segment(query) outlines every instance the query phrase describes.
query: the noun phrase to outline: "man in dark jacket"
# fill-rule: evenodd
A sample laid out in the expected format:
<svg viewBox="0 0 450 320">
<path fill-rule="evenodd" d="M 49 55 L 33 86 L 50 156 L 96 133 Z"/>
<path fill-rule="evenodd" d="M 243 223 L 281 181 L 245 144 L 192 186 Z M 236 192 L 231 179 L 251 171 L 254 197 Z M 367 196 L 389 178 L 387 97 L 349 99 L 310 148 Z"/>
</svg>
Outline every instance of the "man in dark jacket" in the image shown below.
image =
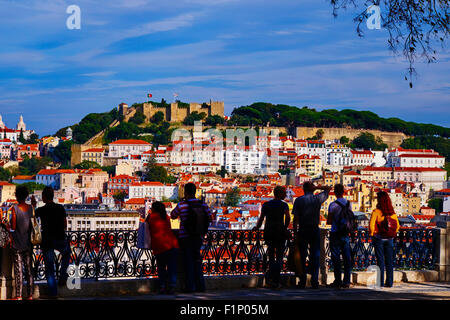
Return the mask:
<svg viewBox="0 0 450 320">
<path fill-rule="evenodd" d="M 294 230 L 298 232 L 298 238 L 300 249 L 303 270 L 306 270 L 306 258 L 308 246 L 310 251 L 309 260 L 309 266 L 311 274 L 311 285 L 313 289 L 317 289 L 319 285 L 318 277 L 319 273 L 320 245 L 320 231 L 319 227 L 320 217 L 320 209 L 322 204 L 327 200 L 331 187 L 327 186 L 316 186 L 311 182 L 308 181 L 303 184 L 304 195 L 295 200 L 292 212 L 294 216 L 293 226 Z M 306 272 L 304 272 L 300 278 L 299 288 L 304 288 L 306 284 Z M 313 192 L 317 190 L 322 190 L 324 191 L 316 195 Z"/>
<path fill-rule="evenodd" d="M 62 205 L 54 203 L 53 199 L 54 195 L 54 190 L 50 187 L 45 187 L 42 193 L 42 199 L 45 204 L 44 206 L 36 209 L 36 217 L 39 217 L 41 221 L 42 231 L 42 241 L 41 246 L 43 253 L 45 266 L 45 270 L 49 291 L 49 297 L 57 297 L 57 287 L 55 277 L 55 270 L 54 261 L 55 257 L 54 250 L 59 251 L 62 257 L 58 285 L 65 285 L 68 278 L 67 269 L 69 264 L 71 251 L 66 236 L 67 221 L 66 216 L 66 211 Z M 32 201 L 32 205 L 36 208 L 36 201 L 33 196 Z"/>
</svg>

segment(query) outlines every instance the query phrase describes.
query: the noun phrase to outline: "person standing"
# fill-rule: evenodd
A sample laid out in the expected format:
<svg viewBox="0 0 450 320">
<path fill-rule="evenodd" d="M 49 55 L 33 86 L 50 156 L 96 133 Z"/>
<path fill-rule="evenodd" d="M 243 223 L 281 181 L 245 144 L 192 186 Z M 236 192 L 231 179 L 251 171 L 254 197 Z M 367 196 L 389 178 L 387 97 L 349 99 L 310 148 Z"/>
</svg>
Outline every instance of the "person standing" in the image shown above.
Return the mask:
<svg viewBox="0 0 450 320">
<path fill-rule="evenodd" d="M 319 227 L 320 217 L 320 209 L 322 204 L 327 200 L 331 187 L 327 186 L 315 186 L 311 181 L 306 181 L 303 185 L 304 195 L 296 199 L 294 203 L 293 210 L 294 219 L 293 226 L 295 231 L 297 232 L 301 256 L 301 261 L 303 269 L 306 270 L 306 257 L 309 246 L 309 267 L 311 275 L 311 287 L 316 290 L 319 286 L 318 276 L 319 274 L 320 245 L 320 231 Z M 300 277 L 299 288 L 305 288 L 307 276 L 305 271 Z M 314 195 L 315 190 L 324 190 L 320 194 Z"/>
<path fill-rule="evenodd" d="M 32 227 L 31 222 L 33 211 L 33 207 L 25 203 L 26 200 L 29 195 L 28 189 L 24 186 L 18 186 L 15 193 L 18 204 L 13 207 L 10 225 L 8 226 L 12 237 L 12 248 L 16 296 L 13 300 L 22 300 L 24 277 L 27 282 L 28 296 L 27 300 L 33 300 L 34 281 L 32 271 L 32 253 L 33 247 L 31 243 L 31 231 Z"/>
<path fill-rule="evenodd" d="M 382 191 L 377 193 L 377 205 L 371 216 L 369 224 L 369 233 L 372 237 L 378 266 L 380 269 L 380 287 L 393 287 L 394 261 L 394 245 L 393 240 L 399 230 L 400 226 L 397 215 L 395 214 L 390 197 L 386 192 Z M 384 282 L 384 273 L 386 269 L 386 282 Z"/>
<path fill-rule="evenodd" d="M 66 212 L 62 205 L 54 203 L 54 189 L 48 186 L 43 189 L 42 195 L 42 199 L 45 204 L 44 206 L 36 209 L 36 216 L 40 218 L 42 230 L 42 240 L 41 247 L 43 254 L 45 270 L 50 298 L 56 298 L 57 294 L 57 285 L 62 286 L 66 284 L 68 277 L 67 270 L 70 260 L 71 249 L 66 236 L 67 223 Z M 55 256 L 54 250 L 60 251 L 61 257 L 61 263 L 58 283 L 56 283 L 54 262 Z M 32 205 L 36 208 L 36 201 L 33 196 L 32 201 Z"/>
<path fill-rule="evenodd" d="M 176 265 L 177 255 L 178 241 L 171 228 L 170 221 L 167 215 L 165 205 L 161 202 L 157 201 L 152 204 L 151 212 L 148 217 L 147 220 L 150 226 L 151 240 L 151 248 L 156 257 L 157 268 L 159 284 L 159 293 L 173 294 L 176 286 L 177 276 L 177 263 Z"/>
<path fill-rule="evenodd" d="M 274 195 L 274 199 L 264 203 L 262 207 L 260 216 L 256 226 L 253 229 L 253 231 L 258 230 L 261 226 L 264 220 L 266 220 L 264 230 L 264 240 L 268 247 L 269 269 L 266 278 L 270 287 L 275 288 L 280 288 L 280 276 L 285 248 L 286 248 L 286 241 L 288 238 L 288 228 L 290 221 L 289 208 L 286 202 L 282 201 L 286 198 L 286 188 L 281 186 L 276 186 L 273 191 Z"/>
<path fill-rule="evenodd" d="M 196 190 L 196 186 L 192 183 L 187 183 L 184 187 L 184 199 L 171 211 L 171 218 L 174 219 L 180 218 L 180 227 L 178 236 L 180 248 L 183 259 L 185 271 L 185 292 L 201 292 L 205 291 L 205 286 L 202 268 L 202 262 L 201 249 L 204 234 L 194 234 L 189 232 L 188 229 L 190 229 L 189 218 L 193 214 L 193 210 L 203 210 L 204 214 L 208 216 L 209 223 L 212 221 L 212 214 L 207 204 L 195 198 Z"/>
<path fill-rule="evenodd" d="M 341 183 L 334 186 L 334 192 L 337 199 L 336 201 L 331 203 L 328 210 L 327 224 L 331 225 L 330 236 L 330 247 L 332 263 L 333 263 L 335 281 L 327 287 L 338 288 L 350 288 L 351 272 L 351 255 L 349 234 L 342 230 L 341 224 L 344 223 L 342 213 L 345 208 L 350 205 L 349 201 L 343 197 L 344 193 L 344 187 Z M 344 268 L 344 277 L 342 282 L 341 276 L 342 272 L 341 271 L 341 253 L 343 258 Z"/>
</svg>

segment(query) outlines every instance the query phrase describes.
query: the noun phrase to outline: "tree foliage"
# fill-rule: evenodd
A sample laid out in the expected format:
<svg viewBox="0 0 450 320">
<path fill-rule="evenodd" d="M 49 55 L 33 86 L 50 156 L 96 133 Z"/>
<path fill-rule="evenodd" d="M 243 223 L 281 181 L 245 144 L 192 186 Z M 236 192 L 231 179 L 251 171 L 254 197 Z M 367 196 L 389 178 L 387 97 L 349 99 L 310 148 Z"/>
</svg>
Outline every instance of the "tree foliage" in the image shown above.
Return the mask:
<svg viewBox="0 0 450 320">
<path fill-rule="evenodd" d="M 436 151 L 447 159 L 450 159 L 450 140 L 446 138 L 431 136 L 417 136 L 413 138 L 405 139 L 401 145 L 401 147 L 408 149 L 432 149 Z"/>
<path fill-rule="evenodd" d="M 372 134 L 368 132 L 362 132 L 362 133 L 352 140 L 351 146 L 354 148 L 369 149 L 373 150 L 384 151 L 388 146 L 384 143 L 383 142 L 381 138 L 377 137 L 376 137 Z"/>
<path fill-rule="evenodd" d="M 187 116 L 186 117 L 183 122 L 186 125 L 194 125 L 194 122 L 203 120 L 206 116 L 206 113 L 203 112 L 199 113 L 196 111 L 194 111 Z"/>
<path fill-rule="evenodd" d="M 146 120 L 146 116 L 140 111 L 136 111 L 136 112 L 129 120 L 129 122 L 133 123 L 137 125 L 143 124 Z"/>
<path fill-rule="evenodd" d="M 387 40 L 388 46 L 398 56 L 400 51 L 409 63 L 408 74 L 409 78 L 405 77 L 409 82 L 410 87 L 412 87 L 412 77 L 415 73 L 414 64 L 417 59 L 421 59 L 428 63 L 437 61 L 438 46 L 443 46 L 449 35 L 449 27 L 450 17 L 449 13 L 450 3 L 448 0 L 329 0 L 333 8 L 333 13 L 336 17 L 339 10 L 351 6 L 363 11 L 354 17 L 354 21 L 357 25 L 356 29 L 358 36 L 363 37 L 364 35 L 365 23 L 371 14 L 366 13 L 369 6 L 376 5 L 380 7 L 381 21 L 382 28 L 388 31 L 389 36 Z"/>
<path fill-rule="evenodd" d="M 99 163 L 93 161 L 83 160 L 82 162 L 74 166 L 74 169 L 97 169 L 102 167 L 98 164 Z"/>
<path fill-rule="evenodd" d="M 53 160 L 60 163 L 65 166 L 69 166 L 71 161 L 71 147 L 73 143 L 74 142 L 69 140 L 67 141 L 60 141 L 60 142 L 57 147 L 54 148 L 52 154 Z"/>
<path fill-rule="evenodd" d="M 213 126 L 222 125 L 224 122 L 224 118 L 219 115 L 210 115 L 212 116 L 208 116 L 205 120 L 205 124 L 208 125 Z"/>
<path fill-rule="evenodd" d="M 11 177 L 11 173 L 6 169 L 5 169 L 2 167 L 0 167 L 0 181 L 9 181 Z"/>
<path fill-rule="evenodd" d="M 21 175 L 33 175 L 37 174 L 40 170 L 45 169 L 52 161 L 52 159 L 48 157 L 44 157 L 38 158 L 35 157 L 31 158 L 26 157 L 23 161 L 19 163 L 19 170 Z"/>
<path fill-rule="evenodd" d="M 241 199 L 240 194 L 240 189 L 236 187 L 226 193 L 224 204 L 226 206 L 236 207 L 239 203 Z"/>
<path fill-rule="evenodd" d="M 302 126 L 308 127 L 343 128 L 349 127 L 357 129 L 374 129 L 393 132 L 402 132 L 408 135 L 437 135 L 443 137 L 450 137 L 450 129 L 444 127 L 431 124 L 422 124 L 404 121 L 397 118 L 383 118 L 372 112 L 368 111 L 359 111 L 347 109 L 342 110 L 328 109 L 319 112 L 314 109 L 306 107 L 300 108 L 292 106 L 259 102 L 248 106 L 244 106 L 234 109 L 228 123 L 235 126 L 261 125 L 265 125 L 270 122 L 270 126 L 287 127 L 291 135 L 295 127 Z"/>
<path fill-rule="evenodd" d="M 174 183 L 176 182 L 176 178 L 172 176 L 170 176 L 165 168 L 156 164 L 156 161 L 154 157 L 150 157 L 145 173 L 145 181 L 154 181 L 164 183 Z"/>
<path fill-rule="evenodd" d="M 77 124 L 71 127 L 73 131 L 73 141 L 78 144 L 84 143 L 92 137 L 109 126 L 114 120 L 119 120 L 119 114 L 116 108 L 109 112 L 101 113 L 91 113 L 86 116 Z M 61 133 L 60 130 L 57 132 Z"/>
</svg>

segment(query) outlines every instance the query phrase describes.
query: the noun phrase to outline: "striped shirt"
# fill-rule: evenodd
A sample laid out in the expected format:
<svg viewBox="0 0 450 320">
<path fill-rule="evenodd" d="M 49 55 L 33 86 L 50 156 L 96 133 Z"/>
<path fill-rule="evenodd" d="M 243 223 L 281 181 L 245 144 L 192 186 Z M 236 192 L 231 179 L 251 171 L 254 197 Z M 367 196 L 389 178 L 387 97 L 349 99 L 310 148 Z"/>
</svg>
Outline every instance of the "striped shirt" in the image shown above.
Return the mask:
<svg viewBox="0 0 450 320">
<path fill-rule="evenodd" d="M 173 209 L 171 213 L 171 217 L 172 219 L 176 219 L 180 216 L 180 221 L 179 238 L 182 238 L 190 236 L 189 235 L 185 230 L 185 222 L 189 213 L 188 205 L 186 201 L 180 201 L 182 202 L 179 202 L 175 209 Z M 203 202 L 203 208 L 210 218 L 211 222 L 213 218 L 212 214 L 207 204 Z M 186 200 L 189 202 L 201 201 L 199 200 L 195 198 L 191 199 Z"/>
</svg>

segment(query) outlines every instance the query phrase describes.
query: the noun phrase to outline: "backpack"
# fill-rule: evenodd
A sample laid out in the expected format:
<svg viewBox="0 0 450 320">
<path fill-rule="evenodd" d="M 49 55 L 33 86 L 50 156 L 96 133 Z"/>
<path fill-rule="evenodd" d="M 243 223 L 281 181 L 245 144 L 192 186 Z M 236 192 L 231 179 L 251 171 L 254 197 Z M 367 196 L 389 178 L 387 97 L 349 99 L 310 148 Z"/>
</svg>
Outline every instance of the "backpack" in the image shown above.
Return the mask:
<svg viewBox="0 0 450 320">
<path fill-rule="evenodd" d="M 210 222 L 208 213 L 204 210 L 203 206 L 203 202 L 199 201 L 191 201 L 193 202 L 186 201 L 188 208 L 188 213 L 187 217 L 185 221 L 184 227 L 187 233 L 191 236 L 202 236 L 206 234 L 208 230 L 209 224 Z"/>
<path fill-rule="evenodd" d="M 337 204 L 341 207 L 341 211 L 339 213 L 336 218 L 337 224 L 337 232 L 341 234 L 346 234 L 355 232 L 357 229 L 357 224 L 355 216 L 353 212 L 350 208 L 350 202 L 348 201 L 346 205 L 343 205 L 343 204 L 336 200 L 335 203 Z"/>
<path fill-rule="evenodd" d="M 385 216 L 384 220 L 382 221 L 378 224 L 379 234 L 384 238 L 395 238 L 397 234 L 397 227 L 398 225 L 397 220 L 394 219 L 389 216 Z"/>
</svg>

